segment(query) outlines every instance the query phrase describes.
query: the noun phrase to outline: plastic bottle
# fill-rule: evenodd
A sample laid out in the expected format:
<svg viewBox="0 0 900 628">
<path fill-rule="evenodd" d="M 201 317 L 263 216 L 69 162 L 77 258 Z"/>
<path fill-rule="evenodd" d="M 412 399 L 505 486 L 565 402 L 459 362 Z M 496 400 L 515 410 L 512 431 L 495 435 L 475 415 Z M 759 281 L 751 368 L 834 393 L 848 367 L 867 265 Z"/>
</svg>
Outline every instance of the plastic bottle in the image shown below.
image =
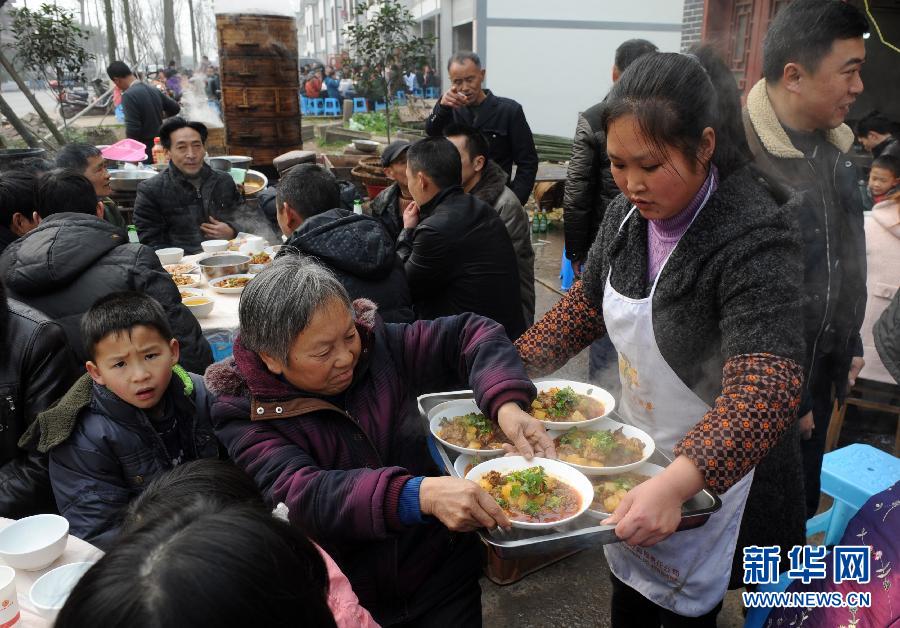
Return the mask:
<svg viewBox="0 0 900 628">
<path fill-rule="evenodd" d="M 540 229 L 540 214 L 538 210 L 535 210 L 532 215 L 531 224 L 531 229 L 532 233 L 539 233 Z"/>
<path fill-rule="evenodd" d="M 166 156 L 165 149 L 162 147 L 160 138 L 155 136 L 154 140 L 154 144 L 152 150 L 152 163 L 157 164 L 164 165 L 168 163 L 168 160 Z"/>
<path fill-rule="evenodd" d="M 139 242 L 138 234 L 136 228 L 136 226 L 132 224 L 127 226 L 127 230 L 128 238 L 129 242 L 135 243 Z"/>
<path fill-rule="evenodd" d="M 542 208 L 540 214 L 540 218 L 539 231 L 542 233 L 546 233 L 548 230 L 549 220 L 547 216 L 546 210 Z"/>
<path fill-rule="evenodd" d="M 362 215 L 363 213 L 362 205 L 361 200 L 357 198 L 357 199 L 354 200 L 353 206 L 353 210 L 354 214 Z"/>
</svg>

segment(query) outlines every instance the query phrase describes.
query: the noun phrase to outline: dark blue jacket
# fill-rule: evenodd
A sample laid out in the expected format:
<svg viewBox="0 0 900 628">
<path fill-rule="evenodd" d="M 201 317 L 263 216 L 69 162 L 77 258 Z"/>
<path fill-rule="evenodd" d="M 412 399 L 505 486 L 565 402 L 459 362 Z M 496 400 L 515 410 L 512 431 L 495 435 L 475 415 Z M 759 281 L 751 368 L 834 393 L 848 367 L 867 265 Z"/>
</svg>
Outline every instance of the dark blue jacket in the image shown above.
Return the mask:
<svg viewBox="0 0 900 628">
<path fill-rule="evenodd" d="M 70 533 L 102 548 L 108 547 L 118 534 L 121 512 L 144 488 L 153 478 L 173 467 L 173 462 L 145 413 L 95 385 L 90 406 L 80 409 L 74 429 L 67 440 L 50 451 L 50 477 L 59 512 L 70 522 Z M 174 404 L 177 414 L 181 441 L 184 452 L 183 462 L 218 455 L 218 445 L 210 421 L 210 400 L 201 376 L 190 373 L 193 391 L 188 395 L 186 384 L 174 373 L 167 392 L 169 403 Z"/>
</svg>

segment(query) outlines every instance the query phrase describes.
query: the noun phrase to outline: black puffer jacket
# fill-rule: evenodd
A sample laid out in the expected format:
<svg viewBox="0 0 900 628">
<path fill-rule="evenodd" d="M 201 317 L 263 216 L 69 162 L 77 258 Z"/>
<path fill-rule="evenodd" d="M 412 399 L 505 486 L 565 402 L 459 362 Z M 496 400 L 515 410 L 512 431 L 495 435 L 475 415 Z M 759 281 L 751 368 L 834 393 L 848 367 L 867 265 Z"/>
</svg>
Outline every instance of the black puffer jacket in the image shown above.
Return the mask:
<svg viewBox="0 0 900 628">
<path fill-rule="evenodd" d="M 395 242 L 376 219 L 340 209 L 332 209 L 307 219 L 291 236 L 285 244 L 307 255 L 314 256 L 334 271 L 352 299 L 365 298 L 375 302 L 383 319 L 387 322 L 406 323 L 414 321 L 412 302 L 401 262 L 395 251 Z"/>
<path fill-rule="evenodd" d="M 45 512 L 56 512 L 50 485 L 47 455 L 21 450 L 17 444 L 18 440 L 38 414 L 63 395 L 80 372 L 66 341 L 65 333 L 58 325 L 39 312 L 15 300 L 7 300 L 2 282 L 0 282 L 0 358 L 0 517 L 17 518 Z"/>
<path fill-rule="evenodd" d="M 606 145 L 606 137 L 600 122 L 603 103 L 598 103 L 579 115 L 573 142 L 572 155 L 568 167 L 564 193 L 564 228 L 566 255 L 569 260 L 584 262 L 601 224 L 606 207 L 620 193 L 612 176 Z"/>
<path fill-rule="evenodd" d="M 496 210 L 474 196 L 464 193 L 460 186 L 453 186 L 440 192 L 420 208 L 420 222 L 414 230 L 404 229 L 398 241 L 398 252 L 403 262 L 418 319 L 430 319 L 469 312 L 488 317 L 502 324 L 511 339 L 517 338 L 526 329 L 520 299 L 518 265 L 510 237 Z"/>
<path fill-rule="evenodd" d="M 158 175 L 140 183 L 137 190 L 134 209 L 134 222 L 141 242 L 156 249 L 171 247 L 182 247 L 187 255 L 202 251 L 200 243 L 207 238 L 201 233 L 200 224 L 208 222 L 209 215 L 229 224 L 236 231 L 256 232 L 251 222 L 266 222 L 262 219 L 253 221 L 249 210 L 245 207 L 232 177 L 228 174 L 212 170 L 208 165 L 204 165 L 199 174 L 202 181 L 199 191 L 173 164 Z"/>
<path fill-rule="evenodd" d="M 211 351 L 197 320 L 181 302 L 179 293 L 169 274 L 162 268 L 155 252 L 149 247 L 128 242 L 126 232 L 94 216 L 74 213 L 62 213 L 49 216 L 37 228 L 8 247 L 0 257 L 0 273 L 11 297 L 36 308 L 61 325 L 76 356 L 82 364 L 87 359 L 80 333 L 80 323 L 83 315 L 98 298 L 116 291 L 131 290 L 144 293 L 156 299 L 166 311 L 173 332 L 181 346 L 181 364 L 191 371 L 202 372 L 212 361 Z"/>
<path fill-rule="evenodd" d="M 402 215 L 399 210 L 400 189 L 398 183 L 394 183 L 380 192 L 371 202 L 369 208 L 371 215 L 375 218 L 382 224 L 393 241 L 396 241 L 403 229 Z"/>
<path fill-rule="evenodd" d="M 441 136 L 446 126 L 451 122 L 464 124 L 478 129 L 486 136 L 490 145 L 489 156 L 512 177 L 512 165 L 516 164 L 516 173 L 509 186 L 524 206 L 532 192 L 537 173 L 539 161 L 532 133 L 520 104 L 514 100 L 496 96 L 489 90 L 484 90 L 486 98 L 478 108 L 466 107 L 453 108 L 442 105 L 438 102 L 426 122 L 425 130 L 429 136 Z"/>
</svg>

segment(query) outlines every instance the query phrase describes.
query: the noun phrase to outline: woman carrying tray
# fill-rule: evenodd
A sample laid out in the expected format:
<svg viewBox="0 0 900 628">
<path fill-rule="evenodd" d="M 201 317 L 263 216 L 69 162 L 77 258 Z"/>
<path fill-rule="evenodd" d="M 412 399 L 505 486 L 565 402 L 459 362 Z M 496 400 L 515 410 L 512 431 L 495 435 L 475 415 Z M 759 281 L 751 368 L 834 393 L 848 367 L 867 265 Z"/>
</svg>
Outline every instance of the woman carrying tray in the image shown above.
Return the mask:
<svg viewBox="0 0 900 628">
<path fill-rule="evenodd" d="M 523 411 L 536 392 L 501 325 L 471 313 L 409 324 L 384 324 L 370 300 L 351 302 L 345 290 L 330 271 L 302 256 L 279 257 L 249 283 L 242 293 L 239 312 L 242 333 L 234 345 L 234 357 L 209 367 L 204 380 L 216 398 L 211 411 L 216 434 L 236 464 L 253 478 L 270 504 L 286 503 L 290 519 L 335 559 L 362 603 L 380 625 L 481 626 L 480 545 L 468 531 L 511 524 L 492 497 L 474 483 L 458 478 L 442 477 L 427 452 L 423 422 L 415 406 L 418 394 L 472 388 L 477 405 L 498 424 L 523 455 L 555 455 L 552 442 L 541 424 Z"/>
<path fill-rule="evenodd" d="M 622 193 L 608 208 L 599 234 L 590 252 L 583 279 L 516 343 L 531 374 L 550 373 L 606 332 L 618 351 L 622 395 L 617 409 L 626 422 L 646 430 L 674 461 L 665 471 L 631 490 L 608 520 L 623 543 L 606 545 L 606 556 L 613 575 L 612 626 L 713 626 L 728 584 L 740 526 L 755 467 L 792 426 L 799 402 L 803 348 L 800 302 L 801 246 L 788 205 L 780 206 L 747 168 L 750 156 L 742 131 L 737 86 L 722 62 L 703 49 L 698 56 L 669 53 L 647 55 L 629 67 L 607 97 L 603 121 L 614 178 Z M 704 526 L 673 535 L 680 521 L 682 504 L 705 486 L 719 494 L 724 505 Z"/>
</svg>

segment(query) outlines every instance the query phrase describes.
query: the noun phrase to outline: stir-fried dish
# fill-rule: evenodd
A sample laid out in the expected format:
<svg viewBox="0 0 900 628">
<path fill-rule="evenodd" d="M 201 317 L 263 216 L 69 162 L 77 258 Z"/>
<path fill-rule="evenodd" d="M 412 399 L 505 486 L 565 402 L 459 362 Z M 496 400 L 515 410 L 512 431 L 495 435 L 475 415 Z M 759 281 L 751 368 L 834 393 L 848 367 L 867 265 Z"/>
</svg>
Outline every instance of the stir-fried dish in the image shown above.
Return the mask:
<svg viewBox="0 0 900 628">
<path fill-rule="evenodd" d="M 197 281 L 193 276 L 187 275 L 176 274 L 172 275 L 172 279 L 176 285 L 181 286 L 186 286 L 191 285 L 196 283 Z"/>
<path fill-rule="evenodd" d="M 482 413 L 470 413 L 465 415 L 441 419 L 438 435 L 444 440 L 454 445 L 471 449 L 501 449 L 503 444 L 510 442 L 496 424 L 487 419 Z"/>
<path fill-rule="evenodd" d="M 202 294 L 193 293 L 193 292 L 184 291 L 180 291 L 180 295 L 182 300 L 193 297 L 202 296 Z"/>
<path fill-rule="evenodd" d="M 271 262 L 271 258 L 267 252 L 263 252 L 252 255 L 249 263 L 256 265 L 267 264 Z"/>
<path fill-rule="evenodd" d="M 606 430 L 592 431 L 575 428 L 571 428 L 564 434 L 555 439 L 556 451 L 560 460 L 584 466 L 597 467 L 606 467 L 626 465 L 641 460 L 644 454 L 645 443 L 637 438 L 624 436 L 621 428 L 614 431 Z"/>
<path fill-rule="evenodd" d="M 494 498 L 511 520 L 532 523 L 541 523 L 558 521 L 575 515 L 581 507 L 581 497 L 576 490 L 564 482 L 547 474 L 542 466 L 535 466 L 503 474 L 497 471 L 491 471 L 481 477 L 479 485 Z"/>
<path fill-rule="evenodd" d="M 244 277 L 231 277 L 233 278 L 228 278 L 215 282 L 215 286 L 221 288 L 241 288 L 245 287 L 250 280 L 250 278 Z"/>
<path fill-rule="evenodd" d="M 573 422 L 582 421 L 602 416 L 604 412 L 604 407 L 602 403 L 588 396 L 577 393 L 569 386 L 562 388 L 554 387 L 538 393 L 537 398 L 532 402 L 529 413 L 537 419 L 556 422 Z"/>
<path fill-rule="evenodd" d="M 163 266 L 164 269 L 171 274 L 176 275 L 186 274 L 196 269 L 196 264 L 183 263 L 185 264 L 171 264 Z"/>
<path fill-rule="evenodd" d="M 627 472 L 620 474 L 606 477 L 594 484 L 594 496 L 590 509 L 606 513 L 613 513 L 626 493 L 636 486 L 649 479 L 649 476 Z"/>
</svg>

